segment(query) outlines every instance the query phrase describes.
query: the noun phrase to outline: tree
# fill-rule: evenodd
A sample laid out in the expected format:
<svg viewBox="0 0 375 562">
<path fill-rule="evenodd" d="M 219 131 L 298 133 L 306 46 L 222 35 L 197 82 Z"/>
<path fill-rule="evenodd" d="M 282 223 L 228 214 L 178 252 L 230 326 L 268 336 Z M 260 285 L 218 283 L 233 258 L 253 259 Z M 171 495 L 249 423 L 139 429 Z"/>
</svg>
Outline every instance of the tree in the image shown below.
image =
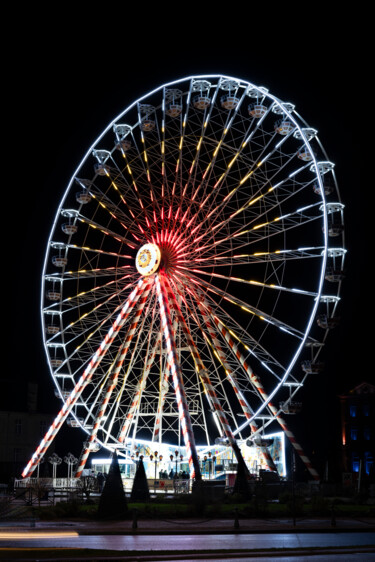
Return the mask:
<svg viewBox="0 0 375 562">
<path fill-rule="evenodd" d="M 116 451 L 113 455 L 111 464 L 108 475 L 100 499 L 98 509 L 98 515 L 100 518 L 115 519 L 120 519 L 125 516 L 126 516 L 128 508 L 120 470 Z"/>
<path fill-rule="evenodd" d="M 233 494 L 238 494 L 243 496 L 247 498 L 251 496 L 250 488 L 248 480 L 246 467 L 244 462 L 239 462 L 237 466 L 237 472 L 235 481 L 233 489 Z"/>
<path fill-rule="evenodd" d="M 137 468 L 135 476 L 133 481 L 133 485 L 131 495 L 131 501 L 147 501 L 150 499 L 149 490 L 147 479 L 144 467 L 142 458 L 139 459 Z"/>
</svg>

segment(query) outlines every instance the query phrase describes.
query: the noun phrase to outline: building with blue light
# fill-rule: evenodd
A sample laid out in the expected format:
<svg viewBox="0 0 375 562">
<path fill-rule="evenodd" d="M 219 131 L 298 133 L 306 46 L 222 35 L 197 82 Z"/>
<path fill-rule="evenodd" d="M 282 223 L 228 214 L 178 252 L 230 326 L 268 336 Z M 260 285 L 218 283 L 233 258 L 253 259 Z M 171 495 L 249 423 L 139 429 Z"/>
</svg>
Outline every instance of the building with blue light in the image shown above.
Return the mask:
<svg viewBox="0 0 375 562">
<path fill-rule="evenodd" d="M 360 473 L 369 476 L 374 467 L 375 447 L 375 386 L 366 382 L 362 382 L 347 393 L 339 396 L 341 407 L 341 438 L 342 460 L 342 468 L 344 473 L 356 476 Z"/>
</svg>

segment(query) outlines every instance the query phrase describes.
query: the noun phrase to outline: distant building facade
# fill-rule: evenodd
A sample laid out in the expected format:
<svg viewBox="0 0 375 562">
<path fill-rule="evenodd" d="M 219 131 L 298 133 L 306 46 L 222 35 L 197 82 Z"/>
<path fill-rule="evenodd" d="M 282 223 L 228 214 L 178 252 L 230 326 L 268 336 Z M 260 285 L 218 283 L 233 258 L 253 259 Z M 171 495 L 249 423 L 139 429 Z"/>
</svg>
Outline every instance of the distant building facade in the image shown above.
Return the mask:
<svg viewBox="0 0 375 562">
<path fill-rule="evenodd" d="M 42 438 L 44 436 L 53 420 L 53 416 L 49 414 L 37 412 L 37 385 L 30 383 L 27 387 L 27 399 L 25 409 L 14 410 L 0 409 L 0 482 L 6 483 L 13 477 L 19 477 L 24 469 Z"/>
<path fill-rule="evenodd" d="M 374 462 L 375 454 L 375 386 L 364 381 L 346 394 L 339 396 L 341 407 L 341 434 L 342 456 L 342 464 L 343 472 L 348 473 L 358 473 L 361 469 L 363 474 L 369 475 L 371 471 L 375 468 Z"/>
</svg>

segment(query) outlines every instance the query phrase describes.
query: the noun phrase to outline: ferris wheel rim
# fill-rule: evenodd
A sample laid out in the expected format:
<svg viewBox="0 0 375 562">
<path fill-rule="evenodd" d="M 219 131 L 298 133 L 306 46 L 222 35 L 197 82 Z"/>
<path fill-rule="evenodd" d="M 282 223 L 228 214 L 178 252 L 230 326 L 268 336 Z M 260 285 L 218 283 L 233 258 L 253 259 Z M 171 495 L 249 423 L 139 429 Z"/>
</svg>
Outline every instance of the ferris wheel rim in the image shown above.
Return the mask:
<svg viewBox="0 0 375 562">
<path fill-rule="evenodd" d="M 132 103 L 124 110 L 117 115 L 96 139 L 92 144 L 80 162 L 72 176 L 58 208 L 48 241 L 48 248 L 51 243 L 63 205 L 70 191 L 79 171 L 94 149 L 119 120 L 132 109 L 155 93 L 159 92 L 166 88 L 174 86 L 183 82 L 195 79 L 215 79 L 219 77 L 231 80 L 236 80 L 241 83 L 258 88 L 250 82 L 230 76 L 226 76 L 213 74 L 203 74 L 205 75 L 189 76 L 166 83 L 154 89 L 142 96 Z M 316 316 L 322 293 L 327 259 L 328 238 L 327 217 L 322 179 L 318 172 L 317 179 L 322 195 L 324 206 L 324 246 L 320 277 L 316 300 L 305 329 L 303 338 L 287 368 L 283 377 L 270 394 L 267 401 L 263 403 L 253 415 L 250 421 L 246 421 L 246 425 L 259 416 L 278 392 L 294 367 L 309 336 L 312 324 Z M 282 107 L 283 111 L 300 131 L 305 145 L 310 146 L 309 141 L 305 136 L 293 114 L 288 109 L 283 106 L 283 102 L 271 94 L 267 92 L 266 96 Z M 43 269 L 43 279 L 46 274 L 48 255 L 47 251 L 45 258 Z M 45 287 L 42 283 L 42 289 L 41 302 L 43 303 L 45 296 Z M 313 164 L 318 167 L 314 153 L 313 156 Z M 58 389 L 56 377 L 53 376 L 54 383 Z M 41 314 L 44 318 L 44 310 L 42 305 L 41 310 Z"/>
</svg>

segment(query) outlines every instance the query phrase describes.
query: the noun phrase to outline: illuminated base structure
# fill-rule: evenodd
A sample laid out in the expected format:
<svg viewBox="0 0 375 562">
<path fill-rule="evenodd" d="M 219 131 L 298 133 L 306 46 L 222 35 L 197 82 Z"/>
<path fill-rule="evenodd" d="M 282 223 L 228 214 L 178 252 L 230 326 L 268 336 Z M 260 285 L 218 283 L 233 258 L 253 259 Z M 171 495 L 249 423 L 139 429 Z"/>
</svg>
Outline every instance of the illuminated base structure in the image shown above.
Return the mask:
<svg viewBox="0 0 375 562">
<path fill-rule="evenodd" d="M 135 442 L 131 453 L 126 457 L 118 457 L 121 472 L 124 480 L 130 486 L 135 474 L 138 461 L 142 459 L 148 479 L 164 481 L 174 479 L 189 479 L 189 465 L 186 451 L 186 447 L 166 444 L 156 444 L 152 442 L 139 440 Z M 204 480 L 225 480 L 228 485 L 232 483 L 237 471 L 237 462 L 230 447 L 215 445 L 210 447 L 197 445 L 197 450 L 201 473 Z M 280 478 L 286 478 L 285 445 L 285 437 L 283 431 L 267 435 L 263 438 L 267 442 L 269 452 Z M 247 441 L 237 442 L 252 478 L 257 478 L 262 471 L 269 471 L 259 447 L 252 446 Z M 104 456 L 91 459 L 91 470 L 85 469 L 89 473 L 108 473 L 111 462 L 110 456 Z"/>
</svg>

